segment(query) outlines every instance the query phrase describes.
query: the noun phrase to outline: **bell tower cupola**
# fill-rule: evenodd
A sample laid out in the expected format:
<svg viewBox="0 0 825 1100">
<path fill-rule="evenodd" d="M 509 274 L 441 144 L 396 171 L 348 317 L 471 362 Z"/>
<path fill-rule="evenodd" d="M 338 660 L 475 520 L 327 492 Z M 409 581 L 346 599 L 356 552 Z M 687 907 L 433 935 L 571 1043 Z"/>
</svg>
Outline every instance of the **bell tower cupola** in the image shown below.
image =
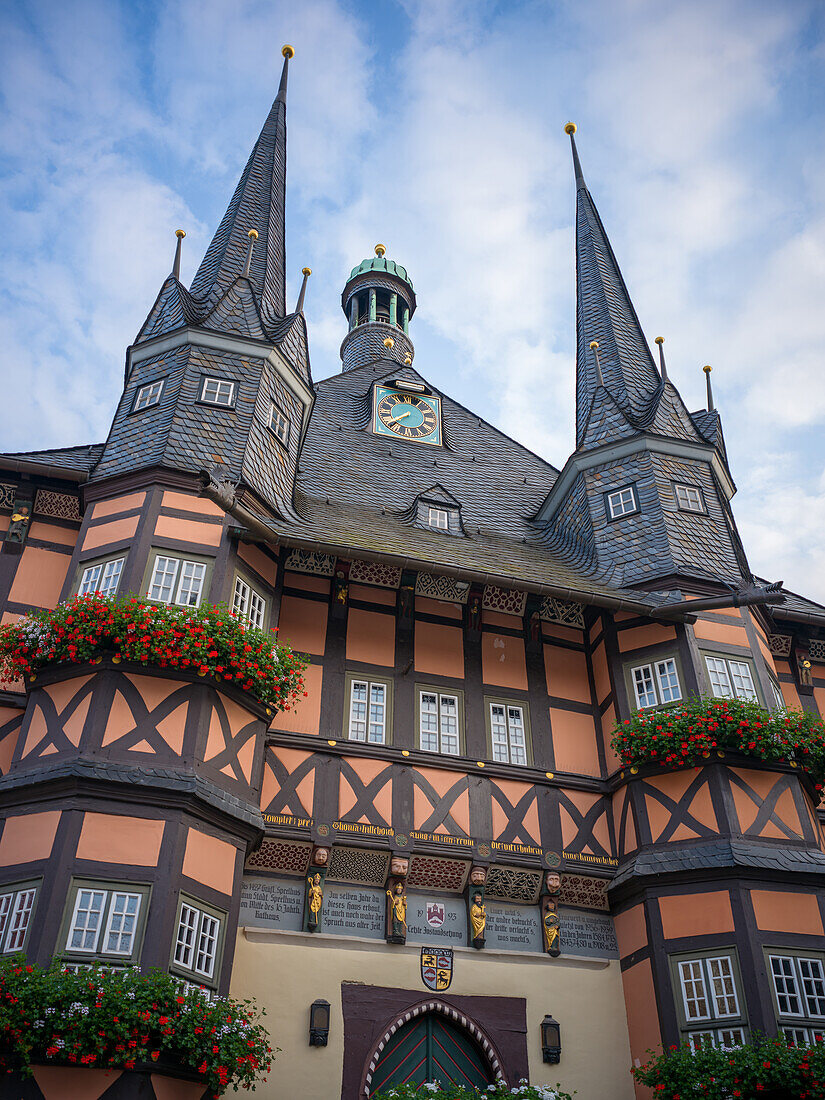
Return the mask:
<svg viewBox="0 0 825 1100">
<path fill-rule="evenodd" d="M 387 258 L 384 244 L 376 244 L 374 256 L 364 260 L 352 270 L 342 293 L 342 307 L 349 323 L 349 330 L 341 346 L 342 370 L 346 371 L 383 359 L 410 365 L 414 355 L 414 349 L 409 336 L 409 323 L 416 307 L 415 293 L 406 268 Z"/>
</svg>

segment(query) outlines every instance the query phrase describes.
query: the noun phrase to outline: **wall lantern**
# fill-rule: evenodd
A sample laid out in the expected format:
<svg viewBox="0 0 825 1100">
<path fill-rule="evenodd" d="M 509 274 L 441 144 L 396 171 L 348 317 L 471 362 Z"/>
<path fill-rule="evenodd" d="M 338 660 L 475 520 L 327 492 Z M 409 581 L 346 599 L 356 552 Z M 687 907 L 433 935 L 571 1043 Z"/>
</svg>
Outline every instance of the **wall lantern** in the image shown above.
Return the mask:
<svg viewBox="0 0 825 1100">
<path fill-rule="evenodd" d="M 543 1062 L 557 1065 L 560 1061 L 561 1048 L 560 1026 L 551 1015 L 545 1015 L 541 1025 L 541 1037 Z"/>
<path fill-rule="evenodd" d="M 309 1046 L 327 1046 L 330 1023 L 330 1004 L 326 1000 L 318 999 L 310 1006 L 310 1017 Z"/>
</svg>

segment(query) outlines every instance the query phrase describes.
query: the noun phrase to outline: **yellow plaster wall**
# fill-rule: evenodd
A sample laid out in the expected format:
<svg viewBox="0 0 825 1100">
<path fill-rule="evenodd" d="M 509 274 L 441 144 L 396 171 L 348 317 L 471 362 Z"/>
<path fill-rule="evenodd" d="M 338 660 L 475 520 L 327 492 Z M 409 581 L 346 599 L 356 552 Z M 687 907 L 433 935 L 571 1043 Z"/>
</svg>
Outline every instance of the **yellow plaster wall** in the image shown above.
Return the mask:
<svg viewBox="0 0 825 1100">
<path fill-rule="evenodd" d="M 274 1046 L 280 1047 L 268 1083 L 255 1093 L 262 1100 L 276 1100 L 297 1095 L 304 1100 L 340 1100 L 343 1058 L 342 981 L 409 990 L 411 1004 L 428 995 L 420 976 L 420 945 L 394 946 L 347 937 L 315 936 L 308 933 L 280 933 L 243 927 L 238 934 L 230 992 L 237 997 L 253 997 L 268 1010 L 266 1020 Z M 527 1035 L 530 1081 L 542 1084 L 560 1084 L 569 1091 L 577 1090 L 577 1100 L 633 1100 L 634 1092 L 629 1069 L 631 1062 L 619 961 L 556 959 L 533 955 L 455 948 L 451 994 L 523 997 L 527 999 Z M 308 1047 L 308 1017 L 310 1004 L 321 997 L 331 1003 L 331 1030 L 327 1048 Z M 538 1026 L 547 1012 L 562 1024 L 562 1058 L 558 1067 L 542 1063 Z"/>
</svg>

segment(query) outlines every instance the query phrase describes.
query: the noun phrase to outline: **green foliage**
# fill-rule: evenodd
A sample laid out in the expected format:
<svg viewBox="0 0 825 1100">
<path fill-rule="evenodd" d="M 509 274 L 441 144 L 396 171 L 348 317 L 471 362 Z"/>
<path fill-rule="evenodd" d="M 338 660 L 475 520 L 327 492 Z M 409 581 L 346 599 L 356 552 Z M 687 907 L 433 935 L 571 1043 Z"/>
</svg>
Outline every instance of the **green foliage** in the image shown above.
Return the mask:
<svg viewBox="0 0 825 1100">
<path fill-rule="evenodd" d="M 138 1063 L 154 1064 L 161 1056 L 202 1077 L 204 1086 L 219 1096 L 230 1086 L 254 1089 L 270 1070 L 272 1055 L 269 1038 L 253 1002 L 220 998 L 210 1001 L 201 990 L 183 990 L 180 981 L 158 970 L 144 975 L 136 967 L 114 972 L 92 967 L 73 973 L 56 959 L 48 969 L 27 964 L 21 956 L 0 962 L 0 1071 L 18 1071 L 29 1077 L 32 1063 L 131 1069 Z"/>
<path fill-rule="evenodd" d="M 750 1100 L 825 1100 L 825 1045 L 798 1047 L 789 1045 L 784 1038 L 773 1039 L 758 1037 L 748 1044 L 730 1049 L 706 1046 L 694 1053 L 686 1046 L 669 1050 L 652 1058 L 648 1063 L 631 1071 L 638 1082 L 651 1088 L 656 1100 Z"/>
<path fill-rule="evenodd" d="M 174 669 L 211 677 L 246 691 L 268 707 L 288 711 L 304 690 L 303 671 L 309 659 L 294 653 L 289 646 L 277 643 L 274 634 L 250 627 L 225 608 L 206 603 L 192 609 L 142 601 L 134 597 L 108 598 L 94 594 L 74 597 L 54 609 L 33 611 L 18 621 L 0 628 L 0 683 L 12 681 L 56 665 L 94 663 L 106 654 L 114 660 Z"/>
<path fill-rule="evenodd" d="M 561 1091 L 560 1086 L 532 1085 L 524 1078 L 512 1089 L 500 1081 L 481 1089 L 463 1087 L 456 1084 L 443 1085 L 435 1082 L 426 1082 L 420 1085 L 410 1083 L 392 1087 L 376 1095 L 373 1100 L 481 1100 L 510 1100 L 514 1097 L 519 1097 L 523 1100 L 572 1100 L 573 1094 Z"/>
<path fill-rule="evenodd" d="M 695 766 L 727 749 L 764 761 L 792 762 L 809 773 L 820 791 L 825 780 L 825 727 L 820 719 L 806 712 L 780 709 L 770 711 L 753 702 L 736 699 L 701 698 L 681 702 L 670 707 L 652 711 L 640 711 L 614 728 L 611 744 L 624 765 L 658 764 L 671 768 Z"/>
</svg>

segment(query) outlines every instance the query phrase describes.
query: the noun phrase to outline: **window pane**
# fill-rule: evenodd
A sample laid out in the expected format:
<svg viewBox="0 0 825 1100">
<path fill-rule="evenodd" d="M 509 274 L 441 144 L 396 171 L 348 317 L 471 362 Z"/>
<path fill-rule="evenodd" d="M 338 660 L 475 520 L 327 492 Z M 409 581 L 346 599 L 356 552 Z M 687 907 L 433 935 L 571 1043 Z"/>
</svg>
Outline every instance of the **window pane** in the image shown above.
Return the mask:
<svg viewBox="0 0 825 1100">
<path fill-rule="evenodd" d="M 734 1016 L 739 1014 L 731 960 L 730 957 L 709 958 L 707 962 L 715 1012 L 716 1017 Z"/>
<path fill-rule="evenodd" d="M 507 710 L 508 724 L 509 728 L 510 756 L 511 763 L 520 764 L 527 764 L 523 717 L 522 708 L 509 706 Z"/>
<path fill-rule="evenodd" d="M 386 710 L 385 706 L 386 688 L 383 684 L 370 683 L 369 727 L 368 742 L 378 744 L 383 744 L 385 739 L 385 732 Z"/>
<path fill-rule="evenodd" d="M 428 522 L 430 526 L 444 530 L 448 530 L 448 514 L 446 510 L 432 507 L 428 508 Z"/>
<path fill-rule="evenodd" d="M 702 965 L 700 960 L 679 961 L 678 969 L 682 990 L 686 1018 L 688 1022 L 695 1020 L 710 1019 L 710 1014 L 708 1000 L 706 993 L 704 975 Z"/>
<path fill-rule="evenodd" d="M 806 1046 L 809 1042 L 809 1034 L 807 1029 L 786 1027 L 782 1027 L 781 1031 L 790 1045 L 797 1046 Z"/>
<path fill-rule="evenodd" d="M 664 703 L 681 699 L 681 692 L 675 660 L 671 658 L 656 663 L 656 670 L 661 701 Z"/>
<path fill-rule="evenodd" d="M 687 1042 L 692 1052 L 696 1053 L 703 1048 L 712 1047 L 716 1047 L 716 1036 L 714 1032 L 710 1031 L 694 1031 L 687 1034 Z"/>
<path fill-rule="evenodd" d="M 773 680 L 769 680 L 772 695 L 773 707 L 777 709 L 783 709 L 785 706 L 784 698 L 779 687 L 777 685 Z"/>
<path fill-rule="evenodd" d="M 778 1010 L 781 1015 L 801 1015 L 801 1006 L 795 970 L 792 958 L 787 956 L 770 956 L 771 970 L 777 1000 Z"/>
<path fill-rule="evenodd" d="M 36 893 L 36 889 L 32 888 L 18 892 L 12 912 L 5 950 L 9 952 L 20 950 L 24 944 Z"/>
<path fill-rule="evenodd" d="M 440 704 L 441 750 L 445 754 L 459 755 L 458 707 L 458 698 L 454 696 L 440 695 Z"/>
<path fill-rule="evenodd" d="M 181 577 L 176 600 L 177 604 L 184 606 L 197 607 L 200 601 L 202 587 L 206 568 L 205 564 L 188 561 L 182 561 Z"/>
<path fill-rule="evenodd" d="M 349 738 L 358 741 L 366 741 L 366 725 L 367 705 L 368 683 L 360 681 L 351 681 L 351 693 Z"/>
<path fill-rule="evenodd" d="M 608 495 L 608 503 L 611 518 L 615 519 L 631 512 L 635 511 L 635 495 L 631 486 L 623 489 L 613 492 Z"/>
<path fill-rule="evenodd" d="M 825 1017 L 825 978 L 822 963 L 819 959 L 799 958 L 798 962 L 807 1010 L 807 1015 L 815 1017 Z"/>
<path fill-rule="evenodd" d="M 96 951 L 101 921 L 106 896 L 106 892 L 87 889 L 79 889 L 73 918 L 69 933 L 66 949 L 92 952 Z"/>
<path fill-rule="evenodd" d="M 699 489 L 691 486 L 677 485 L 676 490 L 677 501 L 680 508 L 687 511 L 700 512 L 704 512 L 702 497 L 701 493 Z"/>
<path fill-rule="evenodd" d="M 127 955 L 132 953 L 134 942 L 134 937 L 141 900 L 140 895 L 127 893 L 115 892 L 112 896 L 107 929 L 105 939 L 104 952 Z"/>
<path fill-rule="evenodd" d="M 119 583 L 123 565 L 125 559 L 119 558 L 105 563 L 100 591 L 102 596 L 111 596 L 115 594 Z"/>
<path fill-rule="evenodd" d="M 656 706 L 658 701 L 655 690 L 651 665 L 634 668 L 632 672 L 637 705 L 639 709 Z"/>
<path fill-rule="evenodd" d="M 422 750 L 438 752 L 438 699 L 434 693 L 420 692 L 420 745 Z"/>
<path fill-rule="evenodd" d="M 177 576 L 179 564 L 178 559 L 157 555 L 152 578 L 149 588 L 149 598 L 167 603 L 171 602 L 174 584 Z"/>
<path fill-rule="evenodd" d="M 505 707 L 499 704 L 490 704 L 491 720 L 491 736 L 494 761 L 509 762 L 509 749 L 508 744 L 506 714 Z"/>
<path fill-rule="evenodd" d="M 180 965 L 191 969 L 194 953 L 194 945 L 199 913 L 196 909 L 184 903 L 181 907 L 180 918 L 176 940 L 174 961 Z"/>
<path fill-rule="evenodd" d="M 281 442 L 287 444 L 289 436 L 289 422 L 285 415 L 273 404 L 270 408 L 269 425 Z"/>
<path fill-rule="evenodd" d="M 103 569 L 103 564 L 97 564 L 87 568 L 82 575 L 81 582 L 77 593 L 82 596 L 99 590 L 100 586 L 100 580 Z"/>
<path fill-rule="evenodd" d="M 194 968 L 196 972 L 208 977 L 212 976 L 214 968 L 218 934 L 220 925 L 219 921 L 204 912 L 201 916 L 201 925 Z"/>
<path fill-rule="evenodd" d="M 247 619 L 249 607 L 249 602 L 250 588 L 242 579 L 238 577 L 235 582 L 232 607 L 233 612 L 240 618 Z"/>
<path fill-rule="evenodd" d="M 728 662 L 735 693 L 737 697 L 751 700 L 756 700 L 757 696 L 750 669 L 747 663 L 731 660 Z"/>
<path fill-rule="evenodd" d="M 743 1045 L 745 1041 L 744 1031 L 740 1028 L 728 1028 L 726 1029 L 720 1029 L 717 1033 L 719 1044 L 723 1049 L 729 1049 L 734 1047 Z"/>
<path fill-rule="evenodd" d="M 248 619 L 251 626 L 259 629 L 263 629 L 264 619 L 266 606 L 266 602 L 255 590 L 250 590 L 249 611 Z"/>
<path fill-rule="evenodd" d="M 0 897 L 0 948 L 2 947 L 3 939 L 9 924 L 9 916 L 14 898 L 14 893 L 9 893 Z"/>
<path fill-rule="evenodd" d="M 726 665 L 725 661 L 714 657 L 706 657 L 706 663 L 713 695 L 720 697 L 731 697 L 732 693 Z"/>
<path fill-rule="evenodd" d="M 234 383 L 223 380 L 209 378 L 204 380 L 201 395 L 202 401 L 218 405 L 227 406 L 231 405 L 234 397 Z"/>
</svg>

